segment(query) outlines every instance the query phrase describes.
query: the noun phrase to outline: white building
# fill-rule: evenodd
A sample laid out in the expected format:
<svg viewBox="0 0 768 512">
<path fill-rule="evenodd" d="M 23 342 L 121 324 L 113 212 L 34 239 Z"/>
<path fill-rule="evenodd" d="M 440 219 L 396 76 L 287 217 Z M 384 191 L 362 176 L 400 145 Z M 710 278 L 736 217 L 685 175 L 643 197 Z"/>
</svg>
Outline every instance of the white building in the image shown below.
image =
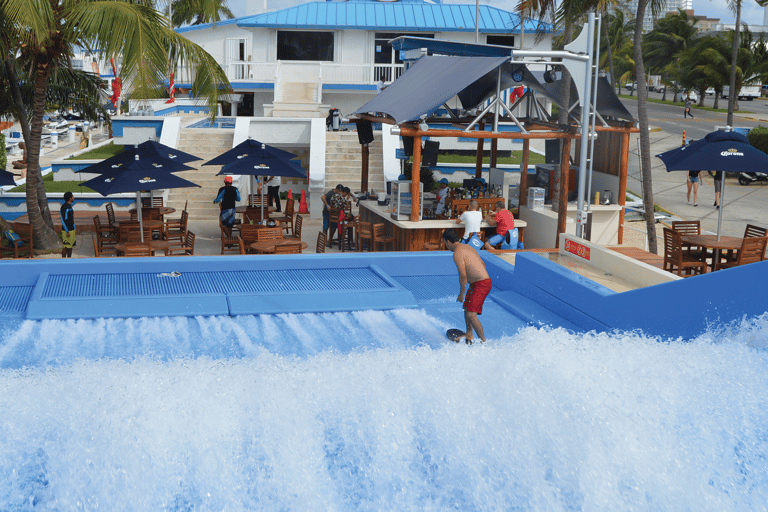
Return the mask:
<svg viewBox="0 0 768 512">
<path fill-rule="evenodd" d="M 666 0 L 664 10 L 656 17 L 654 17 L 648 4 L 643 21 L 643 31 L 646 32 L 653 30 L 655 19 L 665 16 L 668 12 L 675 12 L 680 9 L 685 10 L 693 10 L 693 0 Z M 638 5 L 638 0 L 630 0 L 628 3 L 629 12 L 634 16 L 636 16 Z"/>
<path fill-rule="evenodd" d="M 477 42 L 514 47 L 519 46 L 522 32 L 527 48 L 533 47 L 538 22 L 527 20 L 522 31 L 518 14 L 485 5 L 479 5 L 479 22 L 476 27 L 476 4 L 456 5 L 424 0 L 353 0 L 349 1 L 317 1 L 210 24 L 181 28 L 179 32 L 208 51 L 224 67 L 235 94 L 232 115 L 263 117 L 325 117 L 330 107 L 338 108 L 344 113 L 352 112 L 373 97 L 381 87 L 397 78 L 403 70 L 402 60 L 388 42 L 398 36 L 407 35 L 472 43 Z M 189 87 L 189 72 L 183 69 L 175 81 L 180 88 Z M 540 49 L 551 49 L 551 33 L 546 33 L 534 46 Z"/>
</svg>

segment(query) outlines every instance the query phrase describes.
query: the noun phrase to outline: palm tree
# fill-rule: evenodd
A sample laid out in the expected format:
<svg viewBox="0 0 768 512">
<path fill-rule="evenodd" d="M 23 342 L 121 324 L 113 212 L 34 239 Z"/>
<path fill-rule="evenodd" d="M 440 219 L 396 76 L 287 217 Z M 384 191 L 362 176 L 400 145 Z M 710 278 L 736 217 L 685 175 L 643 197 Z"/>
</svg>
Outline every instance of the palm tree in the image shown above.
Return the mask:
<svg viewBox="0 0 768 512">
<path fill-rule="evenodd" d="M 728 7 L 736 14 L 734 37 L 731 58 L 731 66 L 729 90 L 727 124 L 729 126 L 733 126 L 733 115 L 736 105 L 736 79 L 740 41 L 741 10 L 742 4 L 742 0 L 728 0 Z M 760 6 L 764 6 L 768 4 L 768 0 L 755 0 Z"/>
<path fill-rule="evenodd" d="M 196 73 L 192 88 L 197 95 L 207 98 L 211 114 L 215 116 L 218 94 L 230 90 L 226 76 L 214 59 L 201 48 L 175 33 L 165 17 L 154 9 L 130 0 L 0 0 L 0 18 L 7 21 L 0 26 L 0 49 L 4 58 L 16 58 L 27 66 L 28 74 L 21 79 L 33 85 L 35 95 L 27 128 L 22 124 L 28 155 L 26 202 L 29 218 L 34 227 L 35 245 L 43 249 L 58 248 L 61 243 L 54 229 L 50 211 L 44 191 L 39 163 L 42 129 L 50 78 L 63 68 L 74 48 L 98 48 L 106 57 L 121 57 L 123 85 L 136 98 L 161 97 L 169 59 L 185 61 L 196 65 Z"/>
<path fill-rule="evenodd" d="M 172 5 L 172 22 L 174 27 L 179 27 L 183 25 L 196 25 L 221 21 L 223 19 L 229 19 L 234 18 L 234 15 L 228 7 L 226 0 L 173 0 Z"/>
<path fill-rule="evenodd" d="M 682 55 L 681 62 L 681 76 L 685 77 L 684 86 L 692 87 L 704 91 L 710 87 L 714 89 L 714 109 L 719 108 L 719 98 L 722 93 L 724 86 L 728 81 L 730 73 L 730 41 L 722 34 L 699 37 L 694 45 L 688 48 Z"/>
<path fill-rule="evenodd" d="M 634 60 L 632 53 L 631 35 L 634 30 L 634 18 L 627 19 L 624 10 L 616 8 L 612 14 L 605 15 L 602 25 L 605 33 L 605 38 L 602 43 L 601 52 L 600 68 L 604 69 L 608 65 L 613 80 L 612 82 L 617 88 L 617 94 L 621 93 L 621 83 L 627 79 L 631 79 L 634 66 Z"/>
<path fill-rule="evenodd" d="M 681 53 L 693 44 L 697 31 L 695 27 L 696 19 L 689 18 L 685 11 L 681 10 L 675 13 L 669 14 L 657 20 L 653 30 L 645 34 L 642 41 L 643 56 L 648 67 L 660 72 L 665 83 L 671 79 L 681 82 L 680 63 Z M 666 87 L 663 99 L 666 100 Z"/>
</svg>

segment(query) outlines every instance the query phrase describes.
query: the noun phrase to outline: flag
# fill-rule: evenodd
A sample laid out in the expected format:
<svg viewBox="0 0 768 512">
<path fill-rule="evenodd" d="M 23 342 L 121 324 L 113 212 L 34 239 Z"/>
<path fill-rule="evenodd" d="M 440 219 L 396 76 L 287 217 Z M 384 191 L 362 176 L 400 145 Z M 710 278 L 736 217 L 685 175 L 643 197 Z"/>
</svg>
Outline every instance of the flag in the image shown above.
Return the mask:
<svg viewBox="0 0 768 512">
<path fill-rule="evenodd" d="M 166 104 L 173 103 L 175 100 L 175 88 L 174 77 L 174 73 L 170 72 L 170 81 L 169 85 L 170 91 L 170 99 L 165 102 Z"/>
</svg>

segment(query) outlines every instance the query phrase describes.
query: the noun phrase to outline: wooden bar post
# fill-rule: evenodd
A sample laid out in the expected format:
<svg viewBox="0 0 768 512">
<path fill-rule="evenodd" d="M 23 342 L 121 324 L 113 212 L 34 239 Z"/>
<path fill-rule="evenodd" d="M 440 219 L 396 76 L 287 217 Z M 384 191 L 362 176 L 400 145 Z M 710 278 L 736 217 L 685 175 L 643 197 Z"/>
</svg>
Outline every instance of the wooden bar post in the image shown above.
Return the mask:
<svg viewBox="0 0 768 512">
<path fill-rule="evenodd" d="M 497 166 L 498 141 L 499 140 L 495 138 L 491 140 L 491 149 L 490 164 L 490 168 L 496 168 Z"/>
<path fill-rule="evenodd" d="M 522 161 L 520 167 L 521 177 L 520 175 L 519 198 L 518 207 L 520 207 L 527 198 L 527 177 L 528 173 L 527 170 L 529 158 L 530 146 L 530 139 L 523 139 L 523 148 Z"/>
<path fill-rule="evenodd" d="M 410 221 L 415 222 L 419 222 L 420 195 L 419 186 L 420 180 L 421 154 L 422 144 L 420 135 L 415 135 L 413 143 L 413 159 L 411 177 L 412 178 L 411 191 L 412 204 L 411 208 Z"/>
<path fill-rule="evenodd" d="M 476 168 L 476 178 L 481 178 L 482 176 L 483 154 L 484 138 L 478 138 L 477 143 Z M 484 131 L 484 123 L 480 122 L 477 126 L 478 126 L 478 131 Z"/>
<path fill-rule="evenodd" d="M 559 234 L 564 233 L 566 229 L 567 211 L 568 185 L 570 170 L 570 161 L 571 139 L 567 138 L 563 140 L 563 148 L 561 158 L 561 167 L 559 189 L 559 196 L 553 199 L 558 201 L 559 206 L 557 228 L 555 244 L 555 248 L 559 248 Z"/>
<path fill-rule="evenodd" d="M 626 196 L 628 172 L 628 159 L 630 140 L 630 136 L 629 132 L 623 132 L 621 135 L 621 150 L 619 176 L 620 179 L 617 203 L 623 207 L 626 204 Z M 625 218 L 625 210 L 622 208 L 620 212 L 618 231 L 618 244 L 622 244 Z"/>
<path fill-rule="evenodd" d="M 363 144 L 361 150 L 362 161 L 361 164 L 361 191 L 364 192 L 368 190 L 369 166 L 369 144 Z"/>
</svg>

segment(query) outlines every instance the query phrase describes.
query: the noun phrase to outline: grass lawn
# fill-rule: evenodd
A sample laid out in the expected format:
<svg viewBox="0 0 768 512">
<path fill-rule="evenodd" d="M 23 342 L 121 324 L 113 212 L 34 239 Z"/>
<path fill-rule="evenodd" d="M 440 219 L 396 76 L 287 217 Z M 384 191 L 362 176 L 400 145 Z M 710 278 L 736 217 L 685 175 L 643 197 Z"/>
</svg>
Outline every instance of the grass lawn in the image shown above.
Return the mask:
<svg viewBox="0 0 768 512">
<path fill-rule="evenodd" d="M 439 154 L 438 163 L 455 163 L 470 164 L 474 165 L 476 162 L 476 156 L 472 155 L 444 154 Z M 522 151 L 512 151 L 512 156 L 508 157 L 501 157 L 497 159 L 497 163 L 502 164 L 520 164 L 522 161 Z M 545 163 L 545 156 L 534 152 L 529 152 L 529 166 L 542 163 Z M 490 158 L 488 157 L 483 158 L 483 163 L 486 164 L 490 163 Z"/>
<path fill-rule="evenodd" d="M 109 158 L 123 152 L 125 147 L 122 145 L 115 145 L 112 141 L 109 144 L 93 149 L 77 156 L 71 157 L 67 160 L 78 160 L 101 159 Z"/>
<path fill-rule="evenodd" d="M 62 193 L 69 191 L 76 195 L 79 193 L 94 193 L 94 191 L 86 187 L 80 186 L 81 181 L 53 181 L 53 173 L 50 173 L 43 177 L 44 186 L 47 193 Z M 9 192 L 26 192 L 26 185 L 21 185 L 10 190 Z"/>
<path fill-rule="evenodd" d="M 724 109 L 721 108 L 715 109 L 711 107 L 702 106 L 692 103 L 692 108 L 699 110 L 721 113 L 727 113 L 728 111 L 727 107 Z M 646 100 L 651 103 L 663 104 L 684 107 L 684 102 L 663 101 L 659 99 L 649 98 Z M 618 97 L 625 99 L 637 100 L 637 96 L 631 96 L 623 94 Z M 741 114 L 749 114 L 754 113 L 750 111 L 738 110 L 737 112 Z M 727 99 L 721 99 L 720 102 L 724 102 L 727 106 Z M 740 104 L 744 102 L 739 102 Z"/>
</svg>

